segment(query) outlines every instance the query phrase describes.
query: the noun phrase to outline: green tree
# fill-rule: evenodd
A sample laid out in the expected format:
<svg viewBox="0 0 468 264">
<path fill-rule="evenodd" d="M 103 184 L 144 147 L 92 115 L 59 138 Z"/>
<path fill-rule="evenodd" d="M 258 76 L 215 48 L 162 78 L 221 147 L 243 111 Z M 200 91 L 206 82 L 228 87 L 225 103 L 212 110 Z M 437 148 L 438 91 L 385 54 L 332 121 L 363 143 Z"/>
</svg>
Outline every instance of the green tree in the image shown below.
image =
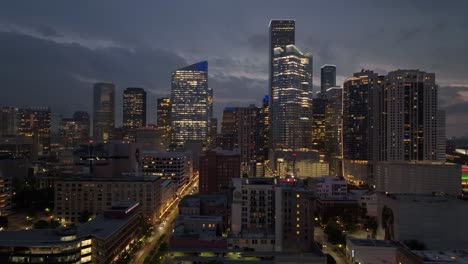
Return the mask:
<svg viewBox="0 0 468 264">
<path fill-rule="evenodd" d="M 89 221 L 89 220 L 92 216 L 92 214 L 88 211 L 86 210 L 80 213 L 79 214 L 79 215 L 77 219 L 79 223 L 85 223 Z"/>
<path fill-rule="evenodd" d="M 5 216 L 0 216 L 0 228 L 4 228 L 4 229 L 8 228 L 8 218 Z"/>
<path fill-rule="evenodd" d="M 337 221 L 329 220 L 324 230 L 325 234 L 327 234 L 328 238 L 328 241 L 333 244 L 345 244 L 345 237 L 340 227 L 336 222 Z"/>
<path fill-rule="evenodd" d="M 50 227 L 49 222 L 48 222 L 45 220 L 41 220 L 37 221 L 37 222 L 33 224 L 33 228 L 36 229 L 46 229 Z"/>
<path fill-rule="evenodd" d="M 59 227 L 60 227 L 60 222 L 54 219 L 51 219 L 50 222 L 50 224 L 49 224 L 51 228 L 55 229 Z"/>
</svg>

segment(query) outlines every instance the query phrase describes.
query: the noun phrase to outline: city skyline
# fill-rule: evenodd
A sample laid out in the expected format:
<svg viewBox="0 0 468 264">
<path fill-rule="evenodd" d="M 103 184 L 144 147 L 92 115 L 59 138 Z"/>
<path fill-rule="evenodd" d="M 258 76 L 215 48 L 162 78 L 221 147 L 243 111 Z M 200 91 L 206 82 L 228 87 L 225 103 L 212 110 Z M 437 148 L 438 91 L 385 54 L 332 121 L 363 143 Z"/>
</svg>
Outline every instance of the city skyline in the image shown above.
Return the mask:
<svg viewBox="0 0 468 264">
<path fill-rule="evenodd" d="M 340 1 L 328 3 L 309 3 L 297 1 L 296 5 L 304 8 L 284 7 L 278 2 L 257 2 L 248 6 L 233 6 L 229 3 L 206 3 L 208 10 L 200 10 L 196 16 L 182 11 L 179 21 L 168 20 L 173 23 L 169 30 L 157 27 L 140 26 L 160 23 L 176 10 L 181 4 L 162 4 L 156 8 L 153 3 L 130 8 L 127 3 L 118 2 L 109 7 L 108 22 L 95 24 L 100 14 L 96 11 L 106 3 L 93 3 L 90 7 L 67 5 L 47 3 L 26 3 L 30 11 L 20 12 L 26 4 L 18 3 L 5 3 L 1 10 L 0 35 L 4 48 L 3 60 L 0 66 L 7 72 L 0 79 L 8 88 L 0 103 L 4 105 L 21 106 L 51 106 L 55 125 L 60 115 L 69 116 L 77 110 L 92 112 L 92 83 L 97 82 L 113 82 L 117 87 L 116 96 L 127 87 L 141 87 L 148 91 L 148 112 L 152 113 L 156 107 L 156 98 L 169 95 L 170 89 L 170 72 L 181 67 L 206 59 L 210 64 L 210 87 L 214 90 L 215 116 L 219 118 L 224 106 L 255 104 L 259 106 L 263 95 L 268 94 L 268 31 L 264 30 L 271 18 L 288 18 L 296 20 L 297 45 L 304 51 L 314 54 L 314 92 L 319 90 L 319 69 L 324 63 L 337 65 L 337 85 L 342 86 L 344 79 L 363 68 L 373 70 L 382 75 L 396 69 L 418 69 L 429 72 L 435 72 L 437 81 L 440 86 L 440 105 L 447 110 L 447 136 L 465 136 L 468 119 L 463 114 L 467 107 L 468 79 L 465 74 L 468 64 L 462 59 L 467 52 L 463 49 L 468 40 L 463 31 L 468 22 L 461 11 L 464 3 L 449 5 L 436 2 L 430 4 L 414 1 L 408 3 L 391 5 L 386 3 L 375 7 Z M 122 25 L 122 10 L 141 13 L 137 20 Z M 321 13 L 320 9 L 334 9 L 335 15 L 332 21 Z M 371 15 L 364 19 L 354 13 L 358 8 Z M 210 15 L 227 8 L 231 10 L 226 16 Z M 39 10 L 43 10 L 49 15 L 39 18 L 33 14 Z M 257 10 L 264 7 L 268 8 L 258 16 L 249 16 Z M 116 97 L 117 113 L 121 113 L 121 99 Z M 156 115 L 149 115 L 148 123 L 155 123 Z M 116 124 L 121 124 L 121 117 L 116 115 Z M 82 20 L 84 12 L 88 18 L 86 22 Z M 25 93 L 32 94 L 27 98 L 21 95 Z M 243 93 L 233 93 L 237 89 L 241 89 Z M 411 19 L 402 19 L 411 13 Z M 372 17 L 384 16 L 377 21 Z M 184 8 L 190 11 L 190 3 Z M 157 14 L 149 14 L 146 8 Z M 450 12 L 450 17 L 442 16 Z M 25 75 L 29 78 L 17 78 Z"/>
</svg>

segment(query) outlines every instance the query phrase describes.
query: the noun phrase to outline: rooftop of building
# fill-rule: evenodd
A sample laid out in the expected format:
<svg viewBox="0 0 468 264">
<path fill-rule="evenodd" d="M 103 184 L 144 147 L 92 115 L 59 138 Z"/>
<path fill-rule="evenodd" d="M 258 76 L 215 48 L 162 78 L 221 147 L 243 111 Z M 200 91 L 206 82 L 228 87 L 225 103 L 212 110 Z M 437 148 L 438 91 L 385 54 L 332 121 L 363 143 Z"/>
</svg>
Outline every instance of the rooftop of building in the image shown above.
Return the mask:
<svg viewBox="0 0 468 264">
<path fill-rule="evenodd" d="M 400 247 L 403 245 L 402 244 L 396 241 L 388 240 L 382 240 L 366 239 L 350 238 L 348 239 L 353 245 L 357 246 L 368 247 L 378 247 L 395 248 Z"/>
<path fill-rule="evenodd" d="M 179 207 L 199 207 L 200 205 L 200 197 L 197 195 L 189 195 L 184 197 L 183 197 L 181 201 L 179 203 Z"/>
<path fill-rule="evenodd" d="M 460 166 L 459 164 L 446 162 L 438 161 L 420 160 L 422 161 L 381 161 L 376 164 L 379 165 L 377 164 L 394 165 L 421 165 L 425 166 L 430 165 L 436 165 L 455 166 Z"/>
<path fill-rule="evenodd" d="M 67 182 L 152 182 L 159 181 L 161 177 L 157 176 L 118 176 L 110 178 L 99 177 L 95 177 L 92 175 L 81 175 L 79 176 L 73 176 L 57 180 L 58 182 L 62 181 Z"/>
<path fill-rule="evenodd" d="M 383 195 L 391 199 L 400 201 L 404 202 L 419 203 L 438 203 L 455 202 L 464 203 L 466 202 L 462 200 L 457 197 L 445 194 L 445 193 L 420 194 L 404 193 L 397 193 L 399 194 L 391 193 L 380 193 L 380 195 Z"/>
<path fill-rule="evenodd" d="M 142 156 L 145 157 L 145 156 L 150 157 L 169 157 L 169 158 L 173 157 L 182 158 L 186 157 L 189 153 L 181 151 L 165 151 L 149 150 L 145 150 L 142 152 Z"/>
<path fill-rule="evenodd" d="M 168 179 L 164 180 L 161 182 L 161 187 L 164 188 L 173 183 L 173 181 Z"/>
<path fill-rule="evenodd" d="M 55 246 L 59 244 L 76 243 L 76 241 L 70 241 L 66 242 L 62 240 L 63 235 L 60 235 L 56 230 L 50 229 L 33 229 L 31 230 L 26 230 L 4 231 L 0 232 L 0 246 L 22 246 L 29 247 L 27 246 L 42 247 L 50 247 Z M 76 235 L 75 231 L 72 235 Z"/>
<path fill-rule="evenodd" d="M 344 179 L 334 176 L 323 176 L 319 177 L 315 177 L 309 178 L 313 181 L 320 183 L 327 183 L 334 182 L 345 183 L 346 185 L 346 181 Z"/>
<path fill-rule="evenodd" d="M 215 148 L 201 154 L 200 156 L 205 156 L 209 154 L 213 154 L 215 153 L 217 155 L 234 156 L 239 156 L 240 154 L 238 150 L 226 150 L 219 148 Z"/>
<path fill-rule="evenodd" d="M 411 252 L 421 258 L 424 262 L 433 263 L 468 263 L 468 252 L 464 251 L 457 250 L 445 251 L 431 251 L 426 250 L 422 251 L 413 251 Z"/>
</svg>

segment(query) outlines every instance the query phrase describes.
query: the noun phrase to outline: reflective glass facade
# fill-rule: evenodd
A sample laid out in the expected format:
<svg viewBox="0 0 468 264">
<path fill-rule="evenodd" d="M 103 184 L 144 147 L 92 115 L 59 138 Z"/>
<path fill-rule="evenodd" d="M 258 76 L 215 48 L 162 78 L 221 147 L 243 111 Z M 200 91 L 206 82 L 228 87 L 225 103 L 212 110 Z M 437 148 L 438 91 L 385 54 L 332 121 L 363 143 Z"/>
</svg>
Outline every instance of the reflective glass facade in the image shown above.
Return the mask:
<svg viewBox="0 0 468 264">
<path fill-rule="evenodd" d="M 209 122 L 211 117 L 212 105 L 212 92 L 208 87 L 208 61 L 203 61 L 177 70 L 172 73 L 172 82 L 171 97 L 172 107 L 171 111 L 172 127 L 172 142 L 178 144 L 183 144 L 188 141 L 207 141 Z"/>
<path fill-rule="evenodd" d="M 326 96 L 326 92 L 329 88 L 337 86 L 336 85 L 336 66 L 334 65 L 330 65 L 326 64 L 321 67 L 321 94 L 322 96 Z"/>
<path fill-rule="evenodd" d="M 124 136 L 124 140 L 134 142 L 135 140 L 136 129 L 142 127 L 146 127 L 146 91 L 142 88 L 126 88 L 123 93 L 123 127 L 125 135 Z"/>
</svg>

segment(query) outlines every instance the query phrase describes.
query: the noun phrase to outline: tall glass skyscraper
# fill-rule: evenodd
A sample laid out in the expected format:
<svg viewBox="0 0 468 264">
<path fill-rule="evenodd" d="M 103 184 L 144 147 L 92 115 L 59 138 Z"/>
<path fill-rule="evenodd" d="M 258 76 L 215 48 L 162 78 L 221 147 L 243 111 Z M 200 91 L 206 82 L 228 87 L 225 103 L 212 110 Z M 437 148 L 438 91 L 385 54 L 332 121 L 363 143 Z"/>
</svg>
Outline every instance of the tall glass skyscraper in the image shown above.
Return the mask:
<svg viewBox="0 0 468 264">
<path fill-rule="evenodd" d="M 93 138 L 97 140 L 110 140 L 115 126 L 115 85 L 110 83 L 95 83 L 94 86 L 94 96 L 93 109 L 94 113 L 93 120 Z"/>
<path fill-rule="evenodd" d="M 269 26 L 269 69 L 270 73 L 269 78 L 269 90 L 270 88 L 269 94 L 273 94 L 272 93 L 273 65 L 274 49 L 279 47 L 280 48 L 285 49 L 287 45 L 295 45 L 295 20 L 271 20 Z"/>
<path fill-rule="evenodd" d="M 146 91 L 142 88 L 126 88 L 123 93 L 123 119 L 124 139 L 131 142 L 135 141 L 136 131 L 137 128 L 144 127 L 146 126 Z"/>
<path fill-rule="evenodd" d="M 312 122 L 311 110 L 312 102 L 312 56 L 309 54 L 304 54 L 293 45 L 289 45 L 284 49 L 279 47 L 274 49 L 273 64 L 272 93 L 270 96 L 271 107 L 270 116 L 273 149 L 279 149 L 294 150 L 298 149 L 311 148 L 312 142 Z"/>
<path fill-rule="evenodd" d="M 326 64 L 321 67 L 321 97 L 326 97 L 326 93 L 327 89 L 331 88 L 336 86 L 336 66 L 334 65 Z"/>
<path fill-rule="evenodd" d="M 208 61 L 203 61 L 177 70 L 172 73 L 171 102 L 172 104 L 171 114 L 172 124 L 172 142 L 181 145 L 188 141 L 200 141 L 205 142 L 207 139 L 212 107 L 212 92 L 208 87 Z"/>
</svg>

